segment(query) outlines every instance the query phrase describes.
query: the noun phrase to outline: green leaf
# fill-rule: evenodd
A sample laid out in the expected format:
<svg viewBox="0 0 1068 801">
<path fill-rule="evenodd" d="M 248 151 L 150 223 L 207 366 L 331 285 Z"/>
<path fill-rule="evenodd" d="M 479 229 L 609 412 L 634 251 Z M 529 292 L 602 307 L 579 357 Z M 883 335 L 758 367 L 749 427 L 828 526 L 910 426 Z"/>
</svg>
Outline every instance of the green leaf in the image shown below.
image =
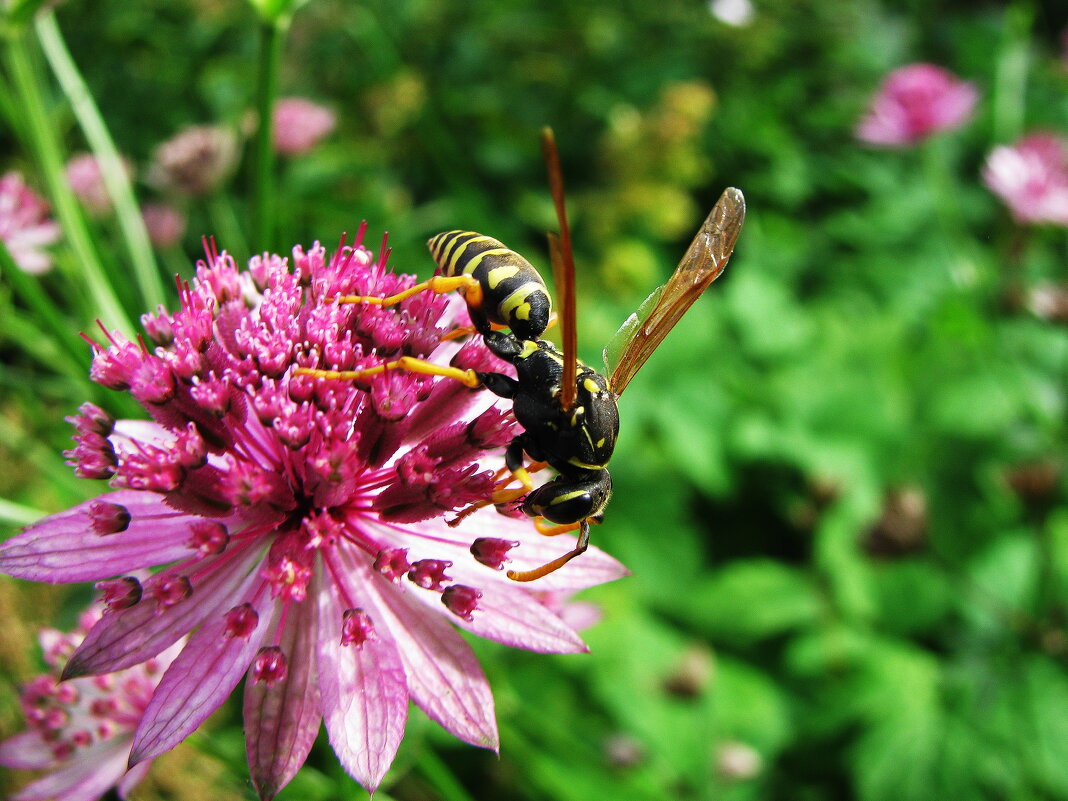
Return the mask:
<svg viewBox="0 0 1068 801">
<path fill-rule="evenodd" d="M 954 608 L 956 599 L 953 587 L 946 579 L 945 573 L 929 562 L 917 560 L 903 560 L 877 564 L 871 572 L 876 599 L 879 609 L 878 617 L 881 625 L 885 630 L 899 635 L 936 634 L 939 625 L 943 623 Z"/>
<path fill-rule="evenodd" d="M 687 595 L 687 602 L 692 610 L 692 621 L 715 640 L 745 646 L 812 624 L 819 619 L 823 606 L 810 578 L 801 571 L 770 560 L 752 560 L 731 564 L 697 585 Z"/>
<path fill-rule="evenodd" d="M 1035 599 L 1038 551 L 1034 540 L 1029 531 L 1003 535 L 988 545 L 974 558 L 969 568 L 971 587 L 971 598 L 965 598 L 964 615 L 977 628 L 1005 635 L 1011 618 L 1019 612 L 1030 609 Z"/>
</svg>

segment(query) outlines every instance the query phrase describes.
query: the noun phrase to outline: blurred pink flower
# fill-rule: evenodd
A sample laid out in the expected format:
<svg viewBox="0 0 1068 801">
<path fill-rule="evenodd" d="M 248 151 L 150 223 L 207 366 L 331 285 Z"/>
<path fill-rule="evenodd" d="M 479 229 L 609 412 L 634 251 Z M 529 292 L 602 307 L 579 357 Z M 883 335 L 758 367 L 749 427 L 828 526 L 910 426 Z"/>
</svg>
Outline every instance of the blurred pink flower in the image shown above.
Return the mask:
<svg viewBox="0 0 1068 801">
<path fill-rule="evenodd" d="M 572 600 L 573 593 L 542 591 L 535 594 L 539 601 L 563 620 L 568 626 L 577 631 L 582 631 L 599 623 L 603 617 L 603 612 L 600 606 L 593 602 L 578 600 Z"/>
<path fill-rule="evenodd" d="M 979 95 L 974 85 L 960 80 L 945 70 L 935 65 L 920 63 L 904 66 L 889 74 L 873 99 L 869 108 L 858 124 L 856 131 L 858 138 L 871 144 L 885 146 L 905 146 L 915 144 L 938 132 L 956 129 L 970 118 Z"/>
<path fill-rule="evenodd" d="M 186 217 L 181 211 L 167 203 L 152 202 L 144 204 L 141 208 L 142 217 L 152 244 L 156 247 L 162 249 L 173 247 L 181 241 L 186 229 Z"/>
<path fill-rule="evenodd" d="M 0 236 L 16 264 L 27 273 L 40 274 L 49 271 L 52 265 L 51 256 L 42 248 L 58 241 L 61 232 L 59 226 L 49 218 L 49 204 L 28 187 L 17 172 L 8 172 L 0 178 Z"/>
<path fill-rule="evenodd" d="M 517 426 L 505 401 L 448 379 L 391 370 L 360 382 L 293 376 L 294 367 L 357 368 L 379 364 L 400 352 L 463 368 L 498 369 L 501 365 L 478 337 L 462 346 L 441 336 L 468 321 L 462 299 L 421 293 L 391 307 L 331 302 L 338 294 L 389 295 L 416 281 L 387 271 L 385 242 L 377 257 L 361 245 L 362 227 L 355 247 L 294 249 L 290 260 L 265 253 L 240 271 L 230 256 L 210 253 L 192 286 L 181 289 L 181 309 L 142 317 L 153 350 L 112 333 L 96 351 L 90 376 L 105 387 L 131 392 L 155 421 L 115 421 L 89 403 L 73 419 L 76 447 L 66 453 L 79 476 L 110 480 L 114 491 L 44 520 L 0 546 L 0 570 L 16 577 L 51 582 L 98 581 L 151 566 L 167 566 L 142 583 L 127 576 L 102 584 L 110 609 L 66 666 L 68 678 L 114 671 L 149 658 L 187 634 L 191 639 L 165 674 L 134 736 L 131 764 L 157 756 L 183 740 L 225 700 L 245 675 L 244 721 L 252 780 L 262 798 L 273 798 L 303 764 L 322 721 L 345 769 L 369 790 L 379 785 L 401 742 L 410 700 L 456 737 L 481 747 L 498 748 L 492 693 L 473 652 L 452 625 L 515 647 L 557 653 L 586 650 L 576 632 L 538 600 L 539 592 L 573 592 L 623 575 L 620 563 L 595 549 L 530 587 L 506 579 L 501 562 L 530 570 L 571 547 L 536 533 L 530 521 L 482 510 L 452 529 L 443 516 L 490 496 Z"/>
<path fill-rule="evenodd" d="M 1050 223 L 1068 227 L 1068 144 L 1063 138 L 1047 133 L 1035 133 L 1023 138 L 1013 145 L 1005 145 L 994 148 L 988 156 L 982 172 L 984 182 L 1008 207 L 1014 218 L 1021 223 Z"/>
<path fill-rule="evenodd" d="M 91 215 L 98 217 L 104 216 L 112 210 L 112 202 L 104 181 L 100 164 L 94 155 L 87 153 L 79 153 L 72 157 L 66 165 L 66 178 L 72 190 Z M 128 177 L 134 174 L 131 165 L 124 158 L 123 165 Z"/>
<path fill-rule="evenodd" d="M 279 99 L 274 108 L 274 144 L 277 152 L 287 155 L 297 155 L 308 151 L 333 130 L 336 124 L 335 114 L 329 109 L 304 98 L 292 97 Z"/>
<path fill-rule="evenodd" d="M 709 0 L 708 6 L 710 13 L 720 21 L 726 24 L 737 27 L 743 27 L 752 23 L 755 17 L 755 10 L 750 0 Z"/>
<path fill-rule="evenodd" d="M 48 773 L 11 796 L 12 801 L 42 801 L 49 798 L 64 801 L 93 801 L 115 787 L 122 798 L 145 776 L 152 762 L 146 760 L 127 772 L 127 764 L 135 730 L 160 679 L 183 646 L 180 641 L 141 664 L 104 676 L 80 678 L 58 683 L 62 667 L 101 616 L 99 607 L 82 615 L 78 628 L 68 634 L 50 629 L 42 631 L 40 640 L 50 672 L 34 678 L 22 688 L 21 701 L 28 729 L 0 743 L 0 765 L 11 769 L 43 770 Z"/>
<path fill-rule="evenodd" d="M 220 186 L 233 170 L 238 159 L 238 142 L 234 132 L 220 126 L 200 125 L 187 127 L 170 139 L 157 146 L 148 173 L 150 182 L 163 189 L 190 197 L 197 197 L 209 194 Z"/>
</svg>

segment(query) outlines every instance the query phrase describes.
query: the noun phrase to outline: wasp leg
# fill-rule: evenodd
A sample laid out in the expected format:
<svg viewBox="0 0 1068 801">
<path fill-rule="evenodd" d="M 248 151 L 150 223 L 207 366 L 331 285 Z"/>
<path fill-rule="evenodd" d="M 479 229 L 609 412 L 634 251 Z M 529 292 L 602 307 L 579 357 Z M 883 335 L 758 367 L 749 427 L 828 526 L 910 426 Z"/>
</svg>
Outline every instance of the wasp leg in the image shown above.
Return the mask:
<svg viewBox="0 0 1068 801">
<path fill-rule="evenodd" d="M 482 386 L 482 381 L 477 372 L 471 369 L 464 369 L 430 363 L 413 357 L 405 356 L 392 361 L 360 370 L 340 371 L 310 368 L 297 368 L 292 374 L 297 375 L 305 375 L 318 378 L 338 380 L 353 380 L 371 376 L 391 370 L 398 369 L 421 374 L 439 376 L 456 380 L 470 388 L 478 388 Z"/>
<path fill-rule="evenodd" d="M 587 550 L 590 536 L 589 522 L 585 520 L 580 524 L 581 530 L 576 547 L 571 551 L 541 566 L 528 571 L 507 571 L 507 577 L 512 580 L 522 582 L 528 582 L 541 578 L 554 572 Z"/>
<path fill-rule="evenodd" d="M 430 291 L 436 294 L 445 294 L 458 289 L 462 290 L 469 304 L 477 307 L 481 306 L 482 298 L 482 291 L 481 286 L 477 280 L 468 275 L 450 276 L 440 276 L 435 276 L 404 291 L 387 297 L 367 296 L 353 296 L 345 295 L 334 298 L 340 303 L 363 303 L 384 306 L 394 305 L 423 291 Z"/>
<path fill-rule="evenodd" d="M 573 531 L 585 525 L 585 521 L 566 524 L 554 525 L 546 525 L 544 517 L 536 517 L 534 520 L 534 526 L 538 533 L 544 536 L 555 536 Z"/>
<path fill-rule="evenodd" d="M 442 342 L 456 340 L 479 332 L 475 325 L 457 327 L 440 338 Z M 558 323 L 558 316 L 554 313 L 550 315 L 546 328 L 548 330 Z M 491 323 L 490 327 L 492 331 L 502 331 L 507 329 L 507 326 L 496 323 Z"/>
</svg>

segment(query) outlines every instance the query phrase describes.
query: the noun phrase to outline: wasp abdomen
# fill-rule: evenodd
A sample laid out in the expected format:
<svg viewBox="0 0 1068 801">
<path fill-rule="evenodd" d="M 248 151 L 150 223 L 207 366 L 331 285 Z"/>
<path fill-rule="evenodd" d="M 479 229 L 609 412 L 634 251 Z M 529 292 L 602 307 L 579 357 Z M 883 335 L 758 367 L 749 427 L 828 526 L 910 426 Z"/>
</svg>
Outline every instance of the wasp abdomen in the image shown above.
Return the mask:
<svg viewBox="0 0 1068 801">
<path fill-rule="evenodd" d="M 429 240 L 428 246 L 443 275 L 450 276 L 468 275 L 478 281 L 484 295 L 481 303 L 473 303 L 468 295 L 468 304 L 475 324 L 491 322 L 506 326 L 521 340 L 537 339 L 547 327 L 551 313 L 551 299 L 545 284 L 537 270 L 522 256 L 492 237 L 468 231 L 453 230 L 439 234 Z"/>
</svg>

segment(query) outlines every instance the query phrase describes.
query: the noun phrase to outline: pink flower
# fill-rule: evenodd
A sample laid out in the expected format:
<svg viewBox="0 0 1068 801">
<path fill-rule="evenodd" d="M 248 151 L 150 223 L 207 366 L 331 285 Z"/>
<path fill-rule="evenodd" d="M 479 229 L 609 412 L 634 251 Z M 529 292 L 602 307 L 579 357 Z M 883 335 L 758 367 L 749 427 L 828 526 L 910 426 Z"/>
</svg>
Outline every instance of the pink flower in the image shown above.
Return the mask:
<svg viewBox="0 0 1068 801">
<path fill-rule="evenodd" d="M 104 216 L 110 212 L 112 207 L 111 197 L 105 185 L 100 164 L 94 155 L 87 153 L 81 153 L 71 157 L 66 166 L 66 177 L 71 188 L 89 213 L 97 217 Z M 124 159 L 123 166 L 128 176 L 132 175 L 132 168 Z"/>
<path fill-rule="evenodd" d="M 336 124 L 335 114 L 329 109 L 304 98 L 291 97 L 279 99 L 274 108 L 273 120 L 275 149 L 280 153 L 288 155 L 297 155 L 308 151 L 333 130 Z"/>
<path fill-rule="evenodd" d="M 238 143 L 234 133 L 220 126 L 201 125 L 187 127 L 157 147 L 149 171 L 149 180 L 162 189 L 190 197 L 197 197 L 209 194 L 218 188 L 231 173 L 236 165 L 238 156 Z"/>
<path fill-rule="evenodd" d="M 12 796 L 13 801 L 42 801 L 47 798 L 68 801 L 93 801 L 115 787 L 123 798 L 146 775 L 151 763 L 147 760 L 127 772 L 127 764 L 135 730 L 160 679 L 181 649 L 181 641 L 142 663 L 106 676 L 80 678 L 61 683 L 57 681 L 63 665 L 102 615 L 98 607 L 84 614 L 77 629 L 68 634 L 49 629 L 42 631 L 40 640 L 50 672 L 33 678 L 22 690 L 21 699 L 28 729 L 0 743 L 0 764 L 7 768 L 45 771 L 49 774 L 34 781 Z"/>
<path fill-rule="evenodd" d="M 60 229 L 49 217 L 49 207 L 46 201 L 29 188 L 17 172 L 8 172 L 0 178 L 0 236 L 16 264 L 27 273 L 40 274 L 49 271 L 52 265 L 51 256 L 41 248 L 55 243 L 60 238 Z"/>
<path fill-rule="evenodd" d="M 103 584 L 110 610 L 76 651 L 65 672 L 70 677 L 117 671 L 160 652 L 187 634 L 190 640 L 166 672 L 133 738 L 132 765 L 177 745 L 220 705 L 245 675 L 244 720 L 252 779 L 261 797 L 272 798 L 303 764 L 322 720 L 343 766 L 365 787 L 378 786 L 402 739 L 409 699 L 456 737 L 493 750 L 499 744 L 490 689 L 472 651 L 452 626 L 533 652 L 579 652 L 586 649 L 576 632 L 539 601 L 534 589 L 506 579 L 501 563 L 529 570 L 574 546 L 536 533 L 530 521 L 482 510 L 451 529 L 443 517 L 491 494 L 505 446 L 518 431 L 509 410 L 495 396 L 448 379 L 391 370 L 357 383 L 291 375 L 295 367 L 322 366 L 343 369 L 375 365 L 402 353 L 464 368 L 502 369 L 478 338 L 461 346 L 441 336 L 468 320 L 461 299 L 422 293 L 392 307 L 330 302 L 337 294 L 389 295 L 415 282 L 385 270 L 386 250 L 377 257 L 355 244 L 328 255 L 322 247 L 294 248 L 291 261 L 273 255 L 255 256 L 242 271 L 226 253 L 199 263 L 194 285 L 182 288 L 180 309 L 142 318 L 155 350 L 112 333 L 96 350 L 91 376 L 105 387 L 131 392 L 155 421 L 115 421 L 89 403 L 73 419 L 76 446 L 66 453 L 79 476 L 110 480 L 113 491 L 37 523 L 0 547 L 0 570 L 17 577 L 52 582 L 100 581 L 151 566 L 167 566 L 142 583 L 126 576 Z M 602 552 L 592 552 L 536 583 L 536 591 L 569 592 L 616 578 L 624 569 Z"/>
<path fill-rule="evenodd" d="M 949 72 L 935 65 L 920 63 L 899 68 L 887 76 L 866 113 L 857 126 L 856 135 L 862 140 L 871 144 L 885 146 L 906 146 L 915 144 L 938 132 L 956 129 L 969 119 L 979 95 L 973 84 L 959 80 Z"/>
<path fill-rule="evenodd" d="M 1050 223 L 1068 227 L 1068 146 L 1063 138 L 1047 133 L 1036 133 L 1025 137 L 1013 145 L 996 147 L 988 156 L 982 172 L 984 183 L 1005 202 L 1013 216 L 1020 223 Z"/>
<path fill-rule="evenodd" d="M 181 241 L 186 229 L 186 217 L 180 210 L 166 203 L 145 203 L 141 208 L 141 214 L 151 242 L 157 248 L 166 249 L 176 245 Z"/>
</svg>

